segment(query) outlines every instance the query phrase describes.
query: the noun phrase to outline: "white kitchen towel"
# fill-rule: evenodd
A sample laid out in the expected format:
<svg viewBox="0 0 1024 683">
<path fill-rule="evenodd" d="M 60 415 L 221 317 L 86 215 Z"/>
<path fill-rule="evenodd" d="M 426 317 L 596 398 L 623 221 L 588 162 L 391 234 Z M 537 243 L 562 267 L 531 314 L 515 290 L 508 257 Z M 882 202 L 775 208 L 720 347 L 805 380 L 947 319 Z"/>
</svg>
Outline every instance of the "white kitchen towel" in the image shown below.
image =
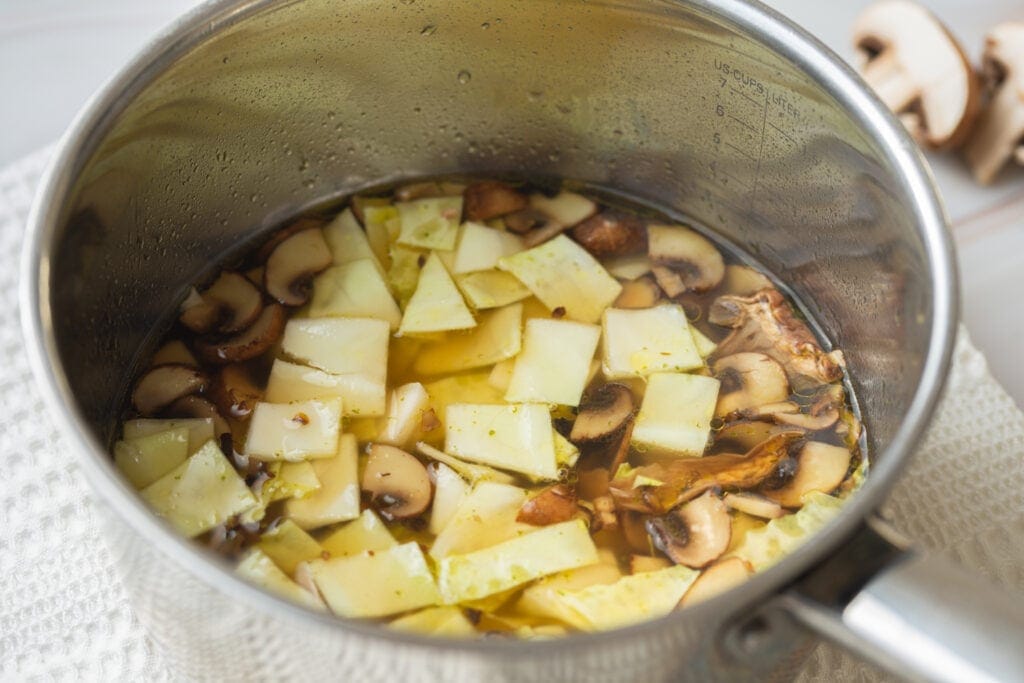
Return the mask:
<svg viewBox="0 0 1024 683">
<path fill-rule="evenodd" d="M 176 681 L 135 618 L 93 518 L 87 486 L 77 472 L 69 443 L 55 430 L 32 379 L 23 349 L 18 316 L 18 262 L 28 209 L 41 173 L 53 150 L 46 149 L 0 171 L 0 443 L 0 669 L 0 680 Z M 888 507 L 897 527 L 922 543 L 957 560 L 987 578 L 1024 592 L 1024 416 L 987 370 L 985 360 L 961 330 L 947 394 L 915 460 L 893 494 Z M 817 649 L 801 676 L 800 681 L 885 681 L 883 674 L 824 644 Z"/>
</svg>

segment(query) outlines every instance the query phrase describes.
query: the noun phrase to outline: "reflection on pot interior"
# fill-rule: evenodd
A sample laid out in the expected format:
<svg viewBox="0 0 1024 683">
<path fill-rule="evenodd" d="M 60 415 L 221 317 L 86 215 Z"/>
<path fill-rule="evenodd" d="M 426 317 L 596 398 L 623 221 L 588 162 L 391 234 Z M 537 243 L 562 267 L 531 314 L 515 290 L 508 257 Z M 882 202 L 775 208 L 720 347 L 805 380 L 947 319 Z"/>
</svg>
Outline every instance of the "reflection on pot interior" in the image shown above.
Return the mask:
<svg viewBox="0 0 1024 683">
<path fill-rule="evenodd" d="M 298 218 L 188 292 L 173 324 L 134 382 L 114 455 L 117 465 L 153 510 L 181 533 L 235 560 L 240 576 L 303 605 L 345 617 L 377 620 L 393 628 L 452 638 L 492 634 L 533 639 L 621 627 L 705 600 L 771 565 L 833 517 L 867 472 L 859 422 L 847 397 L 842 352 L 824 347 L 772 280 L 699 232 L 655 213 L 577 189 L 488 180 L 436 180 L 370 194 Z"/>
</svg>

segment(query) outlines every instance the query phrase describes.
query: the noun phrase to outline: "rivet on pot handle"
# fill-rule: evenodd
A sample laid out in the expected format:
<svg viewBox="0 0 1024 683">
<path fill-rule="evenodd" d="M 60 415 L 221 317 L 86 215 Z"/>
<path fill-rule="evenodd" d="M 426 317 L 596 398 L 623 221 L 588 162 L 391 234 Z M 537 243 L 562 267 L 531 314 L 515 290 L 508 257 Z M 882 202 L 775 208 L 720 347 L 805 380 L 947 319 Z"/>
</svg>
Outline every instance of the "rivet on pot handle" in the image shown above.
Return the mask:
<svg viewBox="0 0 1024 683">
<path fill-rule="evenodd" d="M 874 518 L 839 551 L 784 592 L 775 604 L 797 621 L 864 658 L 908 679 L 963 683 L 1024 681 L 1024 598 L 938 556 L 911 547 L 881 520 Z"/>
</svg>

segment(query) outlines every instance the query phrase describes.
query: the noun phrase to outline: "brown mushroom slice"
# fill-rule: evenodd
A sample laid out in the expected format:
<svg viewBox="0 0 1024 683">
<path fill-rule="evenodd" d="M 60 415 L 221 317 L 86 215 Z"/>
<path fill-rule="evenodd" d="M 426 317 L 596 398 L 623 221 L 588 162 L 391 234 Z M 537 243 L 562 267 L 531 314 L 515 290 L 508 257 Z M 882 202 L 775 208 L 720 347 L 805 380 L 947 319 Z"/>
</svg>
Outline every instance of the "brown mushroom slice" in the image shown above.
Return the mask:
<svg viewBox="0 0 1024 683">
<path fill-rule="evenodd" d="M 266 261 L 266 269 L 264 275 L 264 288 L 268 294 L 282 304 L 289 306 L 300 306 L 308 300 L 312 278 L 318 273 L 330 266 L 333 259 L 329 248 L 320 229 L 310 229 L 293 234 L 278 244 Z"/>
<path fill-rule="evenodd" d="M 635 407 L 632 392 L 625 386 L 618 383 L 607 383 L 588 393 L 583 400 L 569 436 L 570 441 L 580 444 L 608 439 L 622 429 L 633 416 Z"/>
<path fill-rule="evenodd" d="M 802 437 L 802 431 L 775 434 L 743 455 L 725 454 L 706 456 L 699 458 L 676 458 L 660 461 L 634 469 L 629 475 L 617 478 L 610 482 L 609 489 L 619 509 L 660 514 L 696 497 L 713 487 L 725 489 L 752 489 L 774 475 L 779 463 L 788 458 L 790 446 Z M 637 475 L 665 483 L 657 486 L 633 486 Z"/>
<path fill-rule="evenodd" d="M 210 392 L 211 397 L 218 409 L 223 414 L 238 420 L 247 420 L 254 409 L 257 402 L 262 401 L 264 393 L 253 380 L 248 369 L 241 364 L 229 364 L 222 368 L 216 377 Z"/>
<path fill-rule="evenodd" d="M 778 502 L 750 492 L 733 492 L 724 494 L 723 501 L 729 508 L 757 517 L 767 519 L 776 519 L 784 514 L 781 506 Z"/>
<path fill-rule="evenodd" d="M 600 496 L 608 493 L 610 478 L 608 469 L 604 467 L 597 467 L 595 468 L 580 468 L 577 475 L 576 490 L 578 496 L 583 499 L 589 500 L 593 500 Z"/>
<path fill-rule="evenodd" d="M 648 227 L 648 254 L 653 264 L 668 267 L 679 274 L 687 290 L 698 292 L 704 292 L 717 286 L 724 278 L 725 266 L 721 253 L 711 241 L 691 229 L 680 226 L 652 225 Z"/>
<path fill-rule="evenodd" d="M 564 226 L 538 210 L 530 208 L 526 208 L 504 216 L 505 227 L 511 232 L 521 235 L 525 235 L 533 231 L 539 231 L 547 229 L 550 226 L 557 226 L 564 230 Z"/>
<path fill-rule="evenodd" d="M 541 227 L 531 231 L 524 235 L 523 240 L 524 247 L 531 248 L 537 246 L 552 239 L 566 230 L 567 226 L 552 219 L 550 222 L 546 223 Z"/>
<path fill-rule="evenodd" d="M 213 329 L 221 318 L 222 310 L 215 302 L 206 300 L 193 286 L 180 306 L 179 311 L 179 321 L 188 329 L 197 333 L 204 333 Z"/>
<path fill-rule="evenodd" d="M 617 529 L 619 520 L 616 510 L 615 501 L 610 495 L 597 496 L 593 501 L 593 515 L 591 520 L 590 529 L 592 533 L 607 529 Z"/>
<path fill-rule="evenodd" d="M 178 364 L 198 367 L 198 361 L 182 340 L 171 340 L 162 345 L 154 354 L 151 360 L 151 366 L 171 364 Z"/>
<path fill-rule="evenodd" d="M 661 291 L 655 282 L 648 277 L 644 276 L 634 280 L 622 283 L 622 289 L 617 299 L 613 302 L 612 307 L 622 309 L 642 309 L 654 307 L 661 299 Z"/>
<path fill-rule="evenodd" d="M 773 287 L 771 281 L 761 272 L 748 266 L 732 264 L 726 266 L 723 280 L 719 286 L 719 291 L 723 294 L 744 297 L 750 296 L 762 290 Z"/>
<path fill-rule="evenodd" d="M 204 391 L 209 384 L 208 377 L 197 368 L 182 364 L 169 364 L 152 367 L 137 383 L 132 394 L 132 404 L 139 413 L 145 416 L 152 416 L 181 397 Z"/>
<path fill-rule="evenodd" d="M 222 318 L 216 329 L 220 332 L 227 333 L 240 331 L 252 324 L 262 310 L 262 296 L 258 288 L 243 275 L 235 272 L 225 271 L 202 294 L 204 299 L 215 304 L 220 308 Z"/>
<path fill-rule="evenodd" d="M 698 569 L 706 566 L 722 555 L 728 548 L 731 537 L 731 518 L 727 507 L 718 496 L 709 491 L 664 515 L 649 519 L 645 525 L 654 545 L 675 563 Z"/>
<path fill-rule="evenodd" d="M 416 457 L 396 447 L 382 444 L 371 444 L 368 450 L 369 456 L 364 469 L 361 484 L 362 490 L 371 494 L 371 505 L 385 518 L 389 520 L 410 518 L 424 512 L 430 504 L 432 492 L 429 476 L 425 467 Z"/>
<path fill-rule="evenodd" d="M 982 69 L 991 97 L 977 120 L 977 124 L 965 146 L 965 157 L 978 181 L 987 184 L 993 181 L 1000 169 L 1013 157 L 1018 163 L 1024 163 L 1022 143 L 1024 137 L 1024 22 L 1005 22 L 995 26 L 986 35 Z"/>
<path fill-rule="evenodd" d="M 796 457 L 796 472 L 783 487 L 772 490 L 763 490 L 764 495 L 787 508 L 797 508 L 802 506 L 804 496 L 811 491 L 829 493 L 839 486 L 848 473 L 852 454 L 847 448 L 820 442 L 810 441 L 803 446 Z"/>
<path fill-rule="evenodd" d="M 255 260 L 260 263 L 265 263 L 276 248 L 284 241 L 295 234 L 309 230 L 321 229 L 328 223 L 324 218 L 313 216 L 303 216 L 272 234 L 256 253 Z M 258 283 L 262 284 L 262 277 Z"/>
<path fill-rule="evenodd" d="M 910 131 L 918 141 L 935 148 L 955 147 L 966 138 L 980 108 L 980 88 L 977 77 L 961 46 L 940 21 L 920 4 L 906 0 L 882 0 L 871 5 L 861 13 L 854 25 L 853 41 L 862 58 L 861 74 L 885 105 L 910 125 Z"/>
<path fill-rule="evenodd" d="M 597 258 L 629 255 L 646 251 L 647 235 L 643 222 L 637 216 L 606 210 L 588 218 L 574 227 L 571 234 L 573 238 L 590 253 Z"/>
<path fill-rule="evenodd" d="M 785 369 L 791 384 L 797 389 L 835 382 L 842 377 L 843 359 L 839 351 L 826 353 L 805 323 L 796 318 L 791 307 L 776 289 L 767 289 L 747 298 L 724 295 L 717 298 L 709 309 L 709 321 L 714 324 L 733 328 L 729 335 L 719 343 L 712 358 L 720 358 L 741 352 L 762 352 L 774 359 Z"/>
<path fill-rule="evenodd" d="M 498 181 L 480 181 L 468 185 L 463 194 L 463 210 L 466 221 L 484 221 L 526 209 L 528 205 L 528 197 L 509 185 Z"/>
<path fill-rule="evenodd" d="M 651 266 L 651 272 L 661 290 L 670 298 L 678 297 L 687 291 L 687 287 L 681 275 L 668 266 L 658 265 Z"/>
<path fill-rule="evenodd" d="M 176 400 L 165 410 L 166 414 L 172 417 L 191 418 L 212 418 L 215 433 L 220 440 L 232 433 L 228 422 L 211 402 L 199 396 L 193 395 L 187 395 Z"/>
<path fill-rule="evenodd" d="M 278 303 L 265 306 L 259 317 L 248 329 L 232 337 L 210 340 L 201 340 L 196 343 L 196 350 L 205 362 L 221 364 L 249 360 L 263 354 L 275 344 L 282 334 L 285 323 L 285 316 L 283 308 Z"/>
<path fill-rule="evenodd" d="M 767 405 L 785 402 L 790 393 L 787 375 L 781 365 L 766 354 L 754 352 L 741 352 L 717 358 L 712 365 L 713 375 L 720 380 L 721 385 L 715 411 L 716 416 L 722 417 Z"/>
<path fill-rule="evenodd" d="M 567 521 L 573 519 L 579 510 L 575 493 L 562 483 L 547 488 L 525 502 L 521 507 L 515 521 L 535 526 L 545 526 Z"/>
<path fill-rule="evenodd" d="M 705 569 L 689 588 L 680 601 L 679 606 L 684 608 L 709 599 L 725 592 L 741 584 L 753 574 L 751 567 L 739 557 L 729 557 L 718 562 Z"/>
</svg>

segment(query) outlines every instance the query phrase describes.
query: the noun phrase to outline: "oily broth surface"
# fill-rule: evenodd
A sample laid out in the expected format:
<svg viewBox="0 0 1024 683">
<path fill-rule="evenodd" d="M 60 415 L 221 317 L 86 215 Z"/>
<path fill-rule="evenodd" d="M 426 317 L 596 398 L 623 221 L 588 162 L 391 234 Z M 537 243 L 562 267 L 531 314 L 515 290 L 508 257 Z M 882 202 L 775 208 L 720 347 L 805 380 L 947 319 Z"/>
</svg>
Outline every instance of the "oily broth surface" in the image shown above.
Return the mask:
<svg viewBox="0 0 1024 683">
<path fill-rule="evenodd" d="M 749 573 L 769 566 L 800 541 L 780 541 L 808 535 L 833 516 L 841 500 L 857 487 L 867 467 L 862 455 L 862 433 L 841 373 L 830 385 L 836 420 L 826 426 L 789 424 L 820 409 L 829 385 L 803 382 L 776 399 L 780 413 L 763 412 L 760 405 L 709 419 L 706 457 L 731 457 L 749 452 L 752 437 L 744 425 L 757 424 L 754 434 L 768 438 L 788 430 L 801 433 L 781 446 L 785 454 L 755 485 L 713 484 L 697 494 L 675 491 L 694 474 L 675 472 L 665 464 L 685 457 L 655 444 L 631 443 L 624 464 L 608 467 L 609 442 L 630 438 L 617 431 L 605 439 L 575 444 L 582 452 L 574 464 L 560 463 L 554 476 L 539 478 L 496 465 L 497 485 L 524 489 L 529 500 L 557 486 L 577 505 L 572 516 L 559 511 L 531 524 L 516 521 L 508 509 L 492 519 L 481 513 L 481 523 L 510 526 L 497 534 L 497 542 L 485 539 L 464 543 L 465 555 L 483 552 L 541 529 L 570 528 L 574 522 L 586 529 L 596 562 L 567 561 L 566 568 L 541 572 L 526 581 L 498 580 L 502 588 L 480 595 L 458 589 L 377 610 L 346 604 L 345 586 L 330 588 L 342 579 L 374 573 L 376 557 L 398 548 L 420 549 L 421 563 L 410 575 L 443 584 L 455 562 L 429 556 L 437 536 L 429 530 L 433 507 L 406 518 L 387 519 L 393 499 L 370 496 L 363 485 L 357 501 L 360 520 L 294 522 L 290 501 L 312 495 L 334 475 L 326 468 L 320 480 L 310 474 L 327 458 L 299 458 L 289 463 L 246 455 L 252 415 L 234 408 L 220 378 L 225 360 L 195 351 L 205 338 L 213 346 L 234 334 L 196 333 L 178 322 L 161 338 L 164 343 L 182 341 L 188 352 L 183 356 L 163 346 L 155 353 L 156 363 L 190 365 L 189 355 L 198 356 L 199 372 L 208 379 L 202 388 L 188 394 L 202 397 L 228 429 L 215 430 L 213 441 L 240 483 L 231 495 L 240 499 L 244 487 L 258 501 L 256 513 L 243 502 L 219 505 L 221 512 L 181 530 L 228 557 L 236 558 L 246 578 L 313 607 L 349 616 L 379 619 L 398 627 L 444 636 L 500 633 L 524 637 L 549 637 L 580 630 L 612 628 L 652 616 L 725 589 Z M 386 384 L 391 408 L 395 388 L 419 383 L 429 397 L 413 437 L 397 445 L 423 465 L 430 465 L 435 479 L 430 493 L 437 495 L 437 464 L 414 444 L 419 441 L 445 450 L 446 435 L 437 413 L 451 396 L 439 400 L 431 388 L 446 383 L 456 402 L 487 404 L 502 401 L 501 380 L 494 377 L 493 365 L 436 373 L 415 364 L 424 349 L 465 342 L 478 328 L 390 336 Z M 761 495 L 774 496 L 798 479 L 803 446 L 810 442 L 848 450 L 848 462 L 838 483 L 825 491 L 808 489 L 804 505 L 773 506 Z M 716 345 L 728 339 L 732 328 L 710 322 L 708 314 L 717 297 L 731 294 L 726 285 L 668 296 L 662 283 L 648 272 L 632 279 L 648 279 L 658 297 L 657 305 L 680 306 L 689 324 Z M 677 547 L 690 531 L 682 511 L 698 500 L 715 515 L 728 514 L 728 536 L 723 550 L 711 549 L 686 566 L 689 550 Z M 606 378 L 604 368 L 587 381 L 580 406 L 550 405 L 551 427 L 568 440 L 576 420 L 601 385 L 615 383 L 624 385 L 632 396 L 631 430 L 643 409 L 644 378 Z M 258 403 L 277 358 L 310 368 L 283 349 L 279 333 L 262 353 L 233 364 L 249 377 Z M 381 435 L 381 416 L 346 415 L 340 430 L 357 438 L 356 485 L 370 458 L 367 447 Z M 389 539 L 387 547 L 347 545 L 341 553 L 325 549 L 340 529 L 365 522 L 369 511 Z M 643 224 L 681 224 L 646 207 L 630 206 L 617 197 L 581 191 L 596 202 L 599 215 L 634 216 Z M 245 275 L 258 287 L 265 309 L 274 298 L 268 293 L 265 247 L 231 260 L 229 269 Z M 181 481 L 183 465 L 140 487 L 159 513 L 172 517 L 191 502 L 178 495 L 171 506 L 161 504 L 159 479 Z M 534 294 L 505 306 L 523 305 L 523 322 L 531 318 L 569 322 L 564 307 L 545 307 Z M 149 419 L 159 420 L 206 415 L 193 404 L 186 410 L 176 403 L 150 412 Z M 646 591 L 656 605 L 641 614 L 632 613 L 621 597 L 638 591 Z M 313 212 L 316 230 L 350 204 L 344 201 Z M 310 317 L 314 301 L 281 309 L 289 321 Z M 136 433 L 129 436 L 126 426 L 117 448 L 140 457 Z M 721 245 L 715 245 L 730 268 L 751 262 Z M 658 374 L 713 375 L 707 360 L 701 366 Z M 721 389 L 743 386 L 736 372 L 720 372 Z M 167 435 L 176 426 L 179 443 L 184 437 L 179 426 L 156 422 L 148 434 Z M 392 266 L 380 274 L 393 295 L 400 276 Z M 415 259 L 416 274 L 422 273 L 432 250 L 422 249 Z M 749 505 L 738 499 L 724 505 L 729 496 L 748 491 L 759 496 Z M 485 481 L 465 476 L 465 498 Z M 140 418 L 141 410 L 128 404 L 124 423 Z M 492 230 L 508 233 L 501 217 L 484 224 Z M 440 194 L 448 194 L 454 185 L 473 181 L 440 181 Z M 514 191 L 527 195 L 541 192 L 535 186 L 517 185 Z M 277 498 L 264 495 L 267 487 L 282 484 Z M 197 458 L 193 442 L 185 448 L 189 463 Z M 607 480 L 619 481 L 616 498 L 607 487 Z M 603 266 L 622 257 L 597 256 Z M 390 190 L 362 195 L 388 199 Z M 550 196 L 558 187 L 545 182 L 543 189 Z M 674 263 L 668 267 L 684 274 L 687 266 Z M 367 234 L 365 213 L 358 227 Z M 756 345 L 742 353 L 761 353 Z M 651 490 L 663 491 L 661 496 L 647 496 Z M 651 518 L 668 521 L 650 526 Z M 657 477 L 676 476 L 675 483 Z M 600 344 L 594 357 L 603 357 Z M 805 324 L 798 314 L 794 324 Z"/>
</svg>

